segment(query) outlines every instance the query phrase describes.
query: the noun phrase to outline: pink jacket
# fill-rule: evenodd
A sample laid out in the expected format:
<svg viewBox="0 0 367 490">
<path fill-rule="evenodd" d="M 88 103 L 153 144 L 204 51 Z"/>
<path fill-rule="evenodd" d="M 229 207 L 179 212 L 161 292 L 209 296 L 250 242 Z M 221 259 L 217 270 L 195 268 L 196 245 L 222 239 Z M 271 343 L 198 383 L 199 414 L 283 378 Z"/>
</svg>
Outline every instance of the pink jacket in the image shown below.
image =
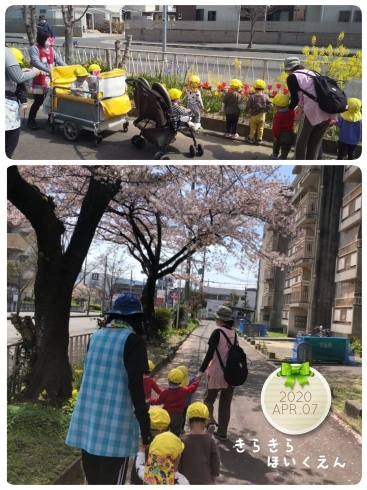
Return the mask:
<svg viewBox="0 0 367 490">
<path fill-rule="evenodd" d="M 225 381 L 223 371 L 218 359 L 217 353 L 215 351 L 213 358 L 210 362 L 207 371 L 207 385 L 208 389 L 217 389 L 226 388 L 230 385 Z M 224 366 L 226 365 L 229 350 L 228 343 L 224 335 L 220 334 L 219 342 L 217 347 Z M 218 327 L 219 330 L 223 330 L 233 344 L 235 336 L 235 331 L 222 327 Z"/>
<path fill-rule="evenodd" d="M 318 104 L 310 98 L 306 96 L 303 92 L 299 91 L 298 90 L 299 104 L 305 114 L 312 125 L 313 126 L 317 125 L 326 120 L 333 119 L 337 119 L 337 116 L 334 114 L 329 114 L 321 110 Z M 298 83 L 299 87 L 313 95 L 316 96 L 313 78 L 307 74 L 309 70 L 304 69 L 302 70 L 297 70 L 294 74 L 297 78 Z"/>
</svg>

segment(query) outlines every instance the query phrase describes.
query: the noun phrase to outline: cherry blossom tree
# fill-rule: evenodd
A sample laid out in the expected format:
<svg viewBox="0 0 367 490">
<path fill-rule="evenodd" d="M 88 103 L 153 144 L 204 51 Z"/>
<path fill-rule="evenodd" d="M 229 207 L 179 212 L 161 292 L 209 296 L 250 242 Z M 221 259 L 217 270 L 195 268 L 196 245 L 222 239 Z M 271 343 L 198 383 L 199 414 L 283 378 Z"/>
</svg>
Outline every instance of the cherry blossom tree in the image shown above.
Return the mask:
<svg viewBox="0 0 367 490">
<path fill-rule="evenodd" d="M 176 271 L 181 264 L 209 246 L 212 252 L 206 266 L 225 271 L 225 258 L 223 253 L 236 257 L 239 269 L 253 267 L 259 257 L 263 257 L 277 267 L 290 263 L 287 257 L 261 248 L 263 223 L 267 223 L 282 235 L 294 234 L 293 211 L 289 199 L 290 193 L 285 182 L 279 177 L 276 166 L 257 165 L 159 166 L 148 165 L 78 166 L 57 165 L 33 166 L 8 167 L 8 182 L 9 218 L 14 222 L 25 217 L 36 232 L 38 249 L 38 269 L 35 284 L 35 318 L 37 337 L 37 358 L 26 394 L 35 399 L 43 389 L 61 399 L 67 398 L 71 391 L 71 371 L 67 355 L 69 310 L 73 288 L 96 231 L 97 237 L 128 248 L 129 252 L 140 264 L 147 277 L 142 299 L 143 307 L 151 321 L 151 328 L 154 335 L 154 293 L 156 280 Z"/>
</svg>

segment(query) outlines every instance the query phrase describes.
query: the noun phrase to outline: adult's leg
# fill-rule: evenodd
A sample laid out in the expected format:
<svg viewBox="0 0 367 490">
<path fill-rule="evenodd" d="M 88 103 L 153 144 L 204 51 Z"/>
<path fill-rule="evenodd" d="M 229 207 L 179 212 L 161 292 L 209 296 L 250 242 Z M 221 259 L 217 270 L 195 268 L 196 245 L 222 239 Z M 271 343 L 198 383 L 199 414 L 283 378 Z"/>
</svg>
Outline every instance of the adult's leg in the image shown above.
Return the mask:
<svg viewBox="0 0 367 490">
<path fill-rule="evenodd" d="M 93 455 L 82 449 L 82 463 L 88 484 L 89 485 L 124 485 L 127 471 L 129 458 L 127 457 L 109 457 Z"/>
<path fill-rule="evenodd" d="M 313 127 L 310 134 L 309 141 L 307 146 L 306 159 L 309 160 L 317 160 L 319 155 L 320 145 L 321 147 L 323 137 L 329 125 L 329 119 L 314 126 Z"/>
<path fill-rule="evenodd" d="M 214 404 L 217 397 L 218 393 L 221 390 L 217 389 L 209 389 L 207 388 L 205 392 L 204 397 L 203 403 L 207 406 L 209 412 L 209 416 L 208 423 L 216 423 L 216 422 L 213 415 L 214 408 Z"/>
<path fill-rule="evenodd" d="M 33 121 L 36 117 L 38 111 L 41 106 L 42 106 L 45 96 L 44 94 L 34 94 L 34 101 L 30 109 L 29 113 L 28 120 Z"/>
<path fill-rule="evenodd" d="M 234 387 L 228 387 L 228 388 L 220 390 L 219 406 L 218 413 L 218 435 L 223 436 L 227 436 L 227 431 L 229 423 L 230 417 L 231 402 L 233 397 Z"/>
<path fill-rule="evenodd" d="M 10 159 L 11 159 L 17 146 L 19 141 L 20 131 L 20 127 L 15 129 L 5 131 L 5 144 L 6 156 Z"/>
</svg>

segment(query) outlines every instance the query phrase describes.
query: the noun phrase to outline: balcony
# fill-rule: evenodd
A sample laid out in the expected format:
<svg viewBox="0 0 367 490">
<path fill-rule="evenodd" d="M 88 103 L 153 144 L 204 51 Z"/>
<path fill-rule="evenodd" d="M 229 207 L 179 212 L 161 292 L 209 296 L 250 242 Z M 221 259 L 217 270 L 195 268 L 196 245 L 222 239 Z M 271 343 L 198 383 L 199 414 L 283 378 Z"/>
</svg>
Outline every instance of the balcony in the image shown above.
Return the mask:
<svg viewBox="0 0 367 490">
<path fill-rule="evenodd" d="M 296 304 L 305 303 L 309 303 L 310 299 L 310 281 L 301 281 L 301 282 L 293 285 L 291 295 L 290 302 L 294 307 L 295 305 Z"/>
<path fill-rule="evenodd" d="M 332 310 L 332 321 L 331 328 L 332 332 L 336 332 L 340 334 L 350 335 L 354 335 L 361 338 L 362 332 L 362 311 L 361 304 L 353 304 L 352 306 L 338 307 L 337 308 L 336 304 Z M 361 298 L 337 298 L 346 300 L 350 299 L 354 300 L 355 299 L 361 302 Z"/>
<path fill-rule="evenodd" d="M 305 188 L 312 187 L 317 187 L 318 185 L 319 176 L 321 171 L 321 165 L 313 165 L 311 166 L 302 166 L 302 169 L 294 181 L 292 185 L 294 192 L 292 199 L 292 204 L 296 201 L 301 194 L 305 192 Z"/>
<path fill-rule="evenodd" d="M 315 241 L 313 237 L 306 236 L 291 243 L 292 246 L 290 250 L 291 254 L 289 257 L 291 257 L 296 265 L 301 265 L 305 264 L 306 265 L 311 262 L 314 257 L 314 250 L 315 244 L 314 246 Z"/>
<path fill-rule="evenodd" d="M 362 297 L 360 296 L 357 297 L 354 296 L 352 297 L 335 298 L 334 301 L 334 307 L 351 307 L 355 305 L 358 306 L 362 306 Z"/>
<path fill-rule="evenodd" d="M 339 227 L 339 232 L 347 231 L 349 229 L 361 223 L 362 215 L 361 197 L 362 191 L 362 186 L 361 184 L 356 187 L 349 193 L 343 198 L 341 214 L 341 219 Z"/>
<path fill-rule="evenodd" d="M 262 295 L 262 298 L 261 309 L 268 309 L 272 308 L 273 304 L 273 293 L 266 293 Z"/>
<path fill-rule="evenodd" d="M 272 281 L 274 280 L 275 272 L 275 267 L 267 267 L 264 272 L 264 277 L 263 282 L 267 282 Z"/>
<path fill-rule="evenodd" d="M 295 219 L 297 226 L 303 226 L 315 222 L 318 212 L 318 193 L 310 192 L 299 202 L 298 208 Z"/>
<path fill-rule="evenodd" d="M 344 168 L 343 182 L 362 182 L 362 177 L 361 170 L 358 166 L 350 165 L 346 165 Z"/>
<path fill-rule="evenodd" d="M 266 250 L 271 251 L 276 251 L 277 244 L 277 240 L 276 237 L 272 236 L 271 238 L 267 240 L 265 246 Z"/>
<path fill-rule="evenodd" d="M 339 249 L 339 253 L 344 250 L 350 247 L 349 253 L 345 253 L 342 255 L 337 257 L 336 262 L 336 267 L 335 282 L 339 282 L 352 281 L 362 278 L 362 247 L 357 245 L 360 244 L 361 246 L 361 240 L 357 240 L 357 241 Z"/>
</svg>

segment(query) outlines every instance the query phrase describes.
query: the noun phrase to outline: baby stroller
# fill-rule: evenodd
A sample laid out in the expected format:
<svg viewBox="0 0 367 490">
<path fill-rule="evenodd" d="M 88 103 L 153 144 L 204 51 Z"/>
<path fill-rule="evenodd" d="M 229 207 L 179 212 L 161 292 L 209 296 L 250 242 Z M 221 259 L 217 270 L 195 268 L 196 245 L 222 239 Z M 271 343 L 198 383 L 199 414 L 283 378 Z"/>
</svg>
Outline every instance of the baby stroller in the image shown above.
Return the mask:
<svg viewBox="0 0 367 490">
<path fill-rule="evenodd" d="M 79 65 L 55 67 L 51 69 L 51 89 L 44 102 L 44 109 L 50 103 L 49 118 L 53 133 L 55 129 L 55 124 L 59 123 L 66 139 L 73 142 L 79 138 L 81 129 L 93 131 L 95 138 L 95 143 L 98 147 L 103 139 L 100 133 L 123 122 L 123 131 L 127 132 L 129 124 L 127 113 L 132 109 L 129 97 L 125 92 L 125 71 L 120 69 L 102 73 L 97 77 L 95 93 L 91 94 L 93 98 L 87 98 L 75 96 L 70 92 L 69 87 L 75 79 L 74 70 Z"/>
<path fill-rule="evenodd" d="M 136 79 L 127 79 L 126 83 L 134 88 L 134 100 L 135 106 L 138 112 L 138 117 L 133 123 L 140 131 L 140 135 L 134 135 L 131 141 L 134 146 L 139 149 L 143 148 L 145 144 L 145 139 L 160 149 L 154 156 L 154 159 L 169 160 L 170 158 L 165 154 L 169 145 L 174 141 L 178 131 L 188 137 L 192 138 L 193 142 L 189 149 L 191 157 L 204 155 L 204 151 L 201 145 L 197 143 L 195 136 L 189 124 L 191 116 L 186 117 L 188 122 L 178 121 L 173 118 L 172 105 L 168 92 L 162 84 L 156 82 L 150 87 L 149 83 L 143 78 Z"/>
</svg>

